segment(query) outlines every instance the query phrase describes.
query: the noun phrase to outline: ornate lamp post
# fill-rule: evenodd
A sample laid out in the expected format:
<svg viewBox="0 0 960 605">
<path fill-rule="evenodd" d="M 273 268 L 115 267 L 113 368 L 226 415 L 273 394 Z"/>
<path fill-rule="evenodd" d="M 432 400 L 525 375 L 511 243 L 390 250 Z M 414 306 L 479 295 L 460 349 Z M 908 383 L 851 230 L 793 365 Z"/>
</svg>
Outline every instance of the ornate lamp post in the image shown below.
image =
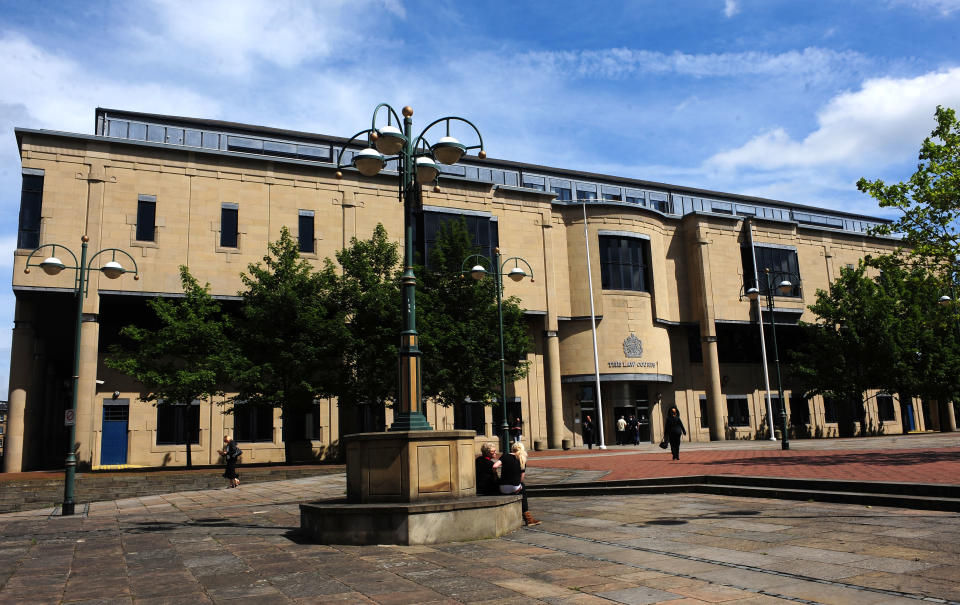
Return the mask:
<svg viewBox="0 0 960 605">
<path fill-rule="evenodd" d="M 403 132 L 397 127 L 402 121 L 390 104 L 381 103 L 374 109 L 371 128 L 358 132 L 340 150 L 337 161 L 337 179 L 342 178 L 343 156 L 349 145 L 366 134 L 368 147 L 356 153 L 349 162 L 364 176 L 375 176 L 391 161 L 397 161 L 398 187 L 398 199 L 404 206 L 404 270 L 401 281 L 403 295 L 400 358 L 400 410 L 389 430 L 394 431 L 432 430 L 422 409 L 421 358 L 416 321 L 415 286 L 413 237 L 414 233 L 414 213 L 420 206 L 420 187 L 437 181 L 439 174 L 437 162 L 450 165 L 459 161 L 468 150 L 479 149 L 478 157 L 482 159 L 486 157 L 481 136 L 477 128 L 466 119 L 450 116 L 434 120 L 414 138 L 412 122 L 413 109 L 408 106 L 403 108 Z M 472 128 L 480 143 L 469 147 L 450 135 L 450 122 L 462 122 Z M 431 145 L 426 137 L 428 130 L 441 123 L 446 125 L 446 134 Z M 388 124 L 377 127 L 377 117 L 383 108 Z"/>
<path fill-rule="evenodd" d="M 774 283 L 776 283 L 776 292 L 782 296 L 789 295 L 794 285 L 789 279 L 793 274 L 782 272 L 772 272 L 768 267 L 764 270 L 766 281 L 766 295 L 769 319 L 772 336 L 777 376 L 778 393 L 782 425 L 782 436 L 781 445 L 783 450 L 789 450 L 789 445 L 787 415 L 782 383 L 776 332 L 776 324 L 774 316 Z M 757 287 L 752 287 L 746 290 L 747 297 L 752 301 L 757 301 L 760 293 Z M 761 322 L 762 317 L 758 317 Z"/>
<path fill-rule="evenodd" d="M 500 253 L 499 248 L 495 248 L 494 266 L 490 267 L 491 259 L 479 254 L 471 255 L 462 262 L 462 274 L 469 273 L 475 280 L 479 281 L 489 274 L 494 276 L 496 292 L 499 326 L 501 385 L 500 397 L 502 410 L 501 437 L 501 451 L 505 453 L 509 451 L 509 427 L 507 417 L 505 362 L 502 303 L 503 277 L 508 277 L 514 281 L 518 282 L 529 276 L 533 282 L 533 272 L 528 262 L 520 257 L 513 257 L 503 260 Z M 522 269 L 521 264 L 525 266 L 527 270 Z M 469 269 L 465 269 L 469 265 L 473 266 Z"/>
<path fill-rule="evenodd" d="M 74 514 L 75 506 L 74 497 L 76 462 L 76 434 L 75 417 L 78 399 L 79 363 L 80 354 L 83 301 L 87 294 L 89 283 L 89 273 L 96 259 L 102 255 L 110 254 L 110 260 L 101 264 L 97 270 L 110 279 L 115 279 L 126 273 L 134 273 L 134 279 L 140 279 L 136 262 L 130 254 L 117 248 L 106 248 L 95 253 L 87 260 L 89 238 L 83 234 L 80 260 L 78 264 L 75 254 L 67 247 L 57 244 L 46 244 L 33 250 L 27 258 L 24 272 L 29 274 L 31 267 L 40 267 L 47 275 L 56 276 L 65 269 L 75 270 L 74 291 L 77 301 L 76 311 L 72 397 L 71 410 L 75 420 L 69 424 L 69 444 L 65 464 L 64 498 L 62 506 L 62 515 L 66 516 Z M 73 260 L 74 265 L 65 265 L 57 256 L 57 248 L 64 250 Z M 125 269 L 117 259 L 118 253 L 128 258 L 133 265 L 133 270 Z M 40 251 L 50 249 L 49 255 L 40 262 L 33 261 Z"/>
</svg>

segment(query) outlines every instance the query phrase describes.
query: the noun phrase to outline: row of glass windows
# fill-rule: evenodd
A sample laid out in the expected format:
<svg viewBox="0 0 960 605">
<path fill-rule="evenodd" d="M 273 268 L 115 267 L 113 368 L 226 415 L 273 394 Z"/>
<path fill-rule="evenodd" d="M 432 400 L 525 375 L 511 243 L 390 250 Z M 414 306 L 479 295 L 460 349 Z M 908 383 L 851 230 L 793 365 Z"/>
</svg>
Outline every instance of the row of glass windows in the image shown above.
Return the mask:
<svg viewBox="0 0 960 605">
<path fill-rule="evenodd" d="M 747 395 L 726 395 L 727 413 L 727 425 L 731 427 L 751 427 L 750 412 Z M 810 400 L 799 395 L 793 395 L 787 398 L 787 410 L 788 423 L 794 427 L 804 427 L 810 423 Z M 879 419 L 883 422 L 892 422 L 896 420 L 893 395 L 879 393 L 876 397 Z M 824 423 L 838 423 L 838 404 L 833 399 L 825 397 L 823 401 L 824 405 Z M 782 426 L 782 420 L 779 394 L 770 394 L 770 402 L 776 427 Z M 709 428 L 709 417 L 705 395 L 699 395 L 700 428 Z M 762 393 L 762 409 L 765 413 L 767 402 L 766 394 Z"/>
<path fill-rule="evenodd" d="M 666 192 L 624 187 L 609 184 L 571 180 L 522 171 L 480 167 L 462 164 L 452 166 L 440 165 L 441 173 L 488 183 L 522 187 L 556 194 L 559 201 L 621 202 L 654 209 L 662 213 L 683 215 L 699 211 L 782 220 L 791 220 L 804 224 L 862 232 L 866 231 L 876 223 L 760 205 L 756 205 L 684 195 L 670 195 Z M 107 119 L 102 134 L 108 136 L 192 147 L 295 158 L 324 162 L 336 162 L 339 158 L 341 165 L 349 165 L 356 150 L 344 149 L 341 157 L 330 145 L 302 143 L 218 132 L 117 119 Z M 397 160 L 387 162 L 386 171 L 397 171 Z"/>
<path fill-rule="evenodd" d="M 145 242 L 156 242 L 156 196 L 140 194 L 138 198 L 136 230 L 135 240 Z M 223 248 L 237 248 L 239 244 L 239 204 L 226 202 L 221 204 L 220 236 L 219 246 Z M 315 239 L 314 210 L 298 210 L 298 229 L 297 234 L 300 253 L 316 253 Z"/>
</svg>

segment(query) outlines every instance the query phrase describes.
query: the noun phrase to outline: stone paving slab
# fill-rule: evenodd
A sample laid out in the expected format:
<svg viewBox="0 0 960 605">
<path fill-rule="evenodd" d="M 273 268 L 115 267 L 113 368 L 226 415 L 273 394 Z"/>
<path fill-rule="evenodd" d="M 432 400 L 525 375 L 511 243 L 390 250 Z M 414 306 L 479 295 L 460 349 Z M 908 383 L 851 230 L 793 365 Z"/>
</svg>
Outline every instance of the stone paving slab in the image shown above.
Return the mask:
<svg viewBox="0 0 960 605">
<path fill-rule="evenodd" d="M 345 479 L 342 475 L 242 486 L 237 489 L 168 494 L 91 506 L 87 514 L 65 518 L 29 512 L 0 515 L 0 603 L 381 603 L 518 603 L 638 603 L 767 605 L 793 603 L 882 604 L 960 601 L 960 514 L 693 494 L 532 499 L 532 508 L 544 524 L 516 531 L 496 540 L 425 546 L 344 546 L 313 544 L 299 536 L 298 501 L 342 496 Z"/>
</svg>

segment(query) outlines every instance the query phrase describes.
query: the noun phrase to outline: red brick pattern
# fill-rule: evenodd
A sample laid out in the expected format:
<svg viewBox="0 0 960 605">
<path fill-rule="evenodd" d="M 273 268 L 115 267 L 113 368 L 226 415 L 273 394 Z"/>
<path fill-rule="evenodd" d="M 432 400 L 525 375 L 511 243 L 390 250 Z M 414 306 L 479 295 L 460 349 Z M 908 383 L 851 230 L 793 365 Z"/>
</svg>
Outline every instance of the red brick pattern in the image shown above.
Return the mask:
<svg viewBox="0 0 960 605">
<path fill-rule="evenodd" d="M 615 450 L 606 452 L 583 450 L 564 452 L 562 456 L 551 456 L 552 452 L 543 452 L 529 460 L 527 466 L 599 471 L 610 471 L 603 480 L 616 480 L 675 476 L 730 474 L 752 476 L 929 483 L 960 484 L 960 448 L 893 449 L 781 450 L 772 445 L 770 449 L 721 450 L 702 449 L 685 452 L 681 445 L 681 460 L 672 462 L 669 451 L 661 453 L 631 453 Z"/>
</svg>

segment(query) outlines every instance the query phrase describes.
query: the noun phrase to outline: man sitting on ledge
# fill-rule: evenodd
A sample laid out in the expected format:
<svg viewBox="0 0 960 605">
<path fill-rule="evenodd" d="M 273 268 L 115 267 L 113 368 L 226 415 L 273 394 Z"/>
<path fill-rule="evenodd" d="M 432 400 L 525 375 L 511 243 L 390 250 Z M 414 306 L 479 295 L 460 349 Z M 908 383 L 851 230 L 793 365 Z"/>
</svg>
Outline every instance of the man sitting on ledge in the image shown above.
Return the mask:
<svg viewBox="0 0 960 605">
<path fill-rule="evenodd" d="M 499 484 L 499 478 L 497 472 L 501 465 L 501 461 L 496 459 L 497 449 L 496 443 L 488 442 L 481 445 L 481 455 L 477 457 L 475 462 L 476 476 L 476 491 L 478 495 L 500 495 Z"/>
</svg>

